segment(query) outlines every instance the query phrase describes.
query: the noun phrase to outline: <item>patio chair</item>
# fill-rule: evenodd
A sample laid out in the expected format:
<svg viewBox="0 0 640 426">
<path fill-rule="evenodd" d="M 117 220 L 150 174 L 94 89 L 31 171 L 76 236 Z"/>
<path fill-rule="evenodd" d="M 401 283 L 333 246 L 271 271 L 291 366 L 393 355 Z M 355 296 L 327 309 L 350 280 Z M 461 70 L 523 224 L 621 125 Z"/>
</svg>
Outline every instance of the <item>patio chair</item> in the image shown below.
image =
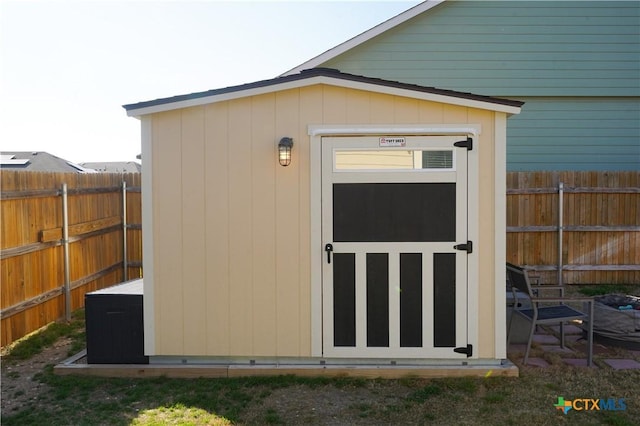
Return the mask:
<svg viewBox="0 0 640 426">
<path fill-rule="evenodd" d="M 593 366 L 593 323 L 594 309 L 593 298 L 587 297 L 564 297 L 564 287 L 560 286 L 537 285 L 531 286 L 526 269 L 507 263 L 507 279 L 511 286 L 514 304 L 512 314 L 508 324 L 507 345 L 510 343 L 511 327 L 514 315 L 519 315 L 530 321 L 531 326 L 523 363 L 527 364 L 535 329 L 539 324 L 560 324 L 560 344 L 564 349 L 564 323 L 577 320 L 582 320 L 584 329 L 586 325 L 587 339 L 587 366 Z M 541 290 L 558 290 L 561 297 L 540 297 Z M 523 294 L 532 301 L 530 307 L 523 308 L 524 304 L 519 303 L 518 298 L 523 299 Z M 579 310 L 566 304 L 568 302 L 583 302 L 583 310 Z"/>
</svg>

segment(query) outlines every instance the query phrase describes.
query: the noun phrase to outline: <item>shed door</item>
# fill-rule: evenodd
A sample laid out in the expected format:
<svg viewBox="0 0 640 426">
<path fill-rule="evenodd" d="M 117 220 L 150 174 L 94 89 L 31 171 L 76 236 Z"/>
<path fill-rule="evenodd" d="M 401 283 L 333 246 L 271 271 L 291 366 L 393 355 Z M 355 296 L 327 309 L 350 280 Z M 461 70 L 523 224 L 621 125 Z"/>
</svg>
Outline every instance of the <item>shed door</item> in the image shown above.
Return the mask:
<svg viewBox="0 0 640 426">
<path fill-rule="evenodd" d="M 467 149 L 453 144 L 467 137 L 436 136 L 410 137 L 326 137 L 322 139 L 323 331 L 323 356 L 344 357 L 464 358 L 468 355 L 453 349 L 467 347 L 467 252 L 459 245 L 467 243 Z"/>
</svg>

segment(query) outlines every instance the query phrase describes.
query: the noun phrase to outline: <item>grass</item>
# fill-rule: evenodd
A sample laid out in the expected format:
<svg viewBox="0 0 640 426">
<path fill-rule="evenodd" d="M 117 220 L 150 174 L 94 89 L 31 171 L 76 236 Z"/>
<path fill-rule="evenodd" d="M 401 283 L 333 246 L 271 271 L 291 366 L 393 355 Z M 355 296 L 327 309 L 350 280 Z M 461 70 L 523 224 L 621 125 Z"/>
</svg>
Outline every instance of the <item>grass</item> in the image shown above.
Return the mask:
<svg viewBox="0 0 640 426">
<path fill-rule="evenodd" d="M 602 284 L 598 285 L 580 285 L 578 291 L 585 296 L 597 296 L 607 294 L 611 294 L 615 293 L 629 295 L 636 295 L 640 294 L 640 286 L 634 285 L 612 284 Z"/>
<path fill-rule="evenodd" d="M 303 378 L 291 376 L 220 379 L 171 379 L 167 378 L 125 379 L 76 376 L 55 376 L 51 364 L 33 379 L 46 388 L 35 400 L 30 400 L 20 411 L 2 415 L 2 426 L 51 424 L 96 425 L 217 425 L 246 424 L 272 425 L 316 423 L 332 423 L 332 417 L 351 424 L 507 424 L 528 425 L 576 424 L 635 425 L 640 408 L 640 370 L 618 371 L 607 368 L 600 361 L 600 369 L 567 368 L 558 364 L 546 369 L 522 367 L 520 378 L 471 378 L 375 380 L 340 378 Z M 67 337 L 82 343 L 82 319 L 79 313 L 70 324 L 50 327 L 14 346 L 8 355 L 8 359 L 26 359 L 57 338 Z M 566 416 L 553 407 L 560 395 L 567 400 L 582 398 L 626 398 L 626 411 L 570 411 Z"/>
<path fill-rule="evenodd" d="M 74 311 L 70 323 L 58 322 L 54 322 L 43 328 L 20 339 L 7 347 L 3 349 L 2 355 L 5 360 L 26 360 L 41 352 L 46 347 L 51 345 L 63 336 L 71 339 L 72 343 L 69 352 L 69 356 L 82 350 L 86 344 L 84 320 L 84 309 Z"/>
</svg>

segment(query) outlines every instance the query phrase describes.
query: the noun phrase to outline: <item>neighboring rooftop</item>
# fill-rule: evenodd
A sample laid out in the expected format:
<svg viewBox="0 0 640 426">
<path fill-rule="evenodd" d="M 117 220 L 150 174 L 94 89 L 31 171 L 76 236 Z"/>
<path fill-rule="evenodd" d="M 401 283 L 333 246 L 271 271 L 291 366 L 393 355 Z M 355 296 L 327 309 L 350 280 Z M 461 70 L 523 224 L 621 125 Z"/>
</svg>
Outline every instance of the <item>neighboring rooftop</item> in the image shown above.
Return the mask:
<svg viewBox="0 0 640 426">
<path fill-rule="evenodd" d="M 133 161 L 127 162 L 91 162 L 81 163 L 81 166 L 85 168 L 92 169 L 99 172 L 128 173 L 137 173 L 141 172 L 141 164 Z"/>
<path fill-rule="evenodd" d="M 5 170 L 20 170 L 42 172 L 60 172 L 83 173 L 94 173 L 95 170 L 85 168 L 81 166 L 46 152 L 36 151 L 29 151 L 15 152 L 4 151 L 0 153 L 0 169 Z"/>
</svg>

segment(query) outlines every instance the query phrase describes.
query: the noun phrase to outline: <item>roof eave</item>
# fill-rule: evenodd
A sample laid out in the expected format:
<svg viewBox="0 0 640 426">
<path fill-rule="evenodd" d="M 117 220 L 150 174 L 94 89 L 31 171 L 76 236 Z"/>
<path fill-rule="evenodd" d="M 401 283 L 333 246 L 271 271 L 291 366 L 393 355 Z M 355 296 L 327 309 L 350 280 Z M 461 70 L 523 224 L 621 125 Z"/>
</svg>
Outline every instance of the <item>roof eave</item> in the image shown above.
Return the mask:
<svg viewBox="0 0 640 426">
<path fill-rule="evenodd" d="M 219 92 L 214 91 L 209 95 L 205 92 L 180 97 L 128 105 L 124 106 L 128 116 L 139 118 L 145 115 L 225 101 L 251 96 L 261 95 L 278 91 L 300 88 L 318 84 L 322 84 L 367 91 L 455 105 L 488 110 L 510 114 L 519 114 L 522 103 L 509 101 L 502 103 L 492 101 L 487 97 L 486 101 L 479 97 L 471 98 L 445 93 L 434 93 L 430 91 L 423 91 L 406 87 L 400 87 L 369 82 L 356 79 L 348 79 L 324 75 L 316 75 L 297 79 L 285 79 L 285 81 L 245 88 L 240 87 L 236 90 L 232 88 Z"/>
</svg>

